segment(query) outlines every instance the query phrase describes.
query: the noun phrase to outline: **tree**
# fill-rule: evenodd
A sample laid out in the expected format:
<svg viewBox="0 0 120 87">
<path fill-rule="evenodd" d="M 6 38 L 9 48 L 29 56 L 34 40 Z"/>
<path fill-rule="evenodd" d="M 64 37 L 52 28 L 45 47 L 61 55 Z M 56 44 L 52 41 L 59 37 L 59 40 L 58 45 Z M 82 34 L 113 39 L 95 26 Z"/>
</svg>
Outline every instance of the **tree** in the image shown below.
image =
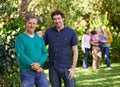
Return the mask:
<svg viewBox="0 0 120 87">
<path fill-rule="evenodd" d="M 120 31 L 120 21 L 119 23 L 120 15 L 120 1 L 118 0 L 103 0 L 102 5 L 100 10 L 102 14 L 105 14 L 107 11 L 107 19 L 109 20 L 109 24 L 111 27 L 112 25 L 118 34 Z"/>
</svg>

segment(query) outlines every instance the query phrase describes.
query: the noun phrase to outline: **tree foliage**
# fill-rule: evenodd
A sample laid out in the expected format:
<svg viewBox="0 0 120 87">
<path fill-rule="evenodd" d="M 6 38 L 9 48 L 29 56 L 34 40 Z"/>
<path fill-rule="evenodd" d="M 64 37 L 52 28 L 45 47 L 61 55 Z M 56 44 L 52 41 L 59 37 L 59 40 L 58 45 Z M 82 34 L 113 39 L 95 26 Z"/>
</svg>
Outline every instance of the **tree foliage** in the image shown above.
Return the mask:
<svg viewBox="0 0 120 87">
<path fill-rule="evenodd" d="M 120 53 L 120 45 L 119 47 L 120 41 L 120 21 L 119 23 L 120 15 L 120 0 L 0 0 L 0 69 L 2 73 L 6 73 L 10 74 L 18 71 L 17 63 L 17 59 L 15 53 L 14 47 L 14 43 L 16 36 L 17 35 L 22 32 L 23 32 L 25 28 L 24 23 L 24 17 L 27 12 L 31 12 L 35 13 L 38 17 L 39 20 L 37 30 L 41 30 L 44 32 L 45 30 L 53 25 L 51 18 L 51 13 L 56 9 L 62 10 L 65 15 L 65 24 L 69 26 L 74 29 L 77 33 L 79 41 L 79 61 L 83 60 L 82 59 L 81 42 L 81 38 L 84 32 L 85 27 L 86 28 L 90 28 L 92 30 L 97 27 L 101 28 L 104 24 L 112 33 L 113 37 L 113 42 L 111 46 L 111 55 L 110 53 L 111 60 L 117 62 L 120 56 L 119 51 Z"/>
<path fill-rule="evenodd" d="M 108 14 L 107 13 L 107 18 L 109 21 L 109 25 L 115 27 L 113 28 L 119 32 L 120 32 L 120 21 L 119 23 L 120 15 L 120 0 L 103 0 L 101 10 L 100 8 L 100 12 L 104 14 L 105 13 L 107 12 Z"/>
</svg>

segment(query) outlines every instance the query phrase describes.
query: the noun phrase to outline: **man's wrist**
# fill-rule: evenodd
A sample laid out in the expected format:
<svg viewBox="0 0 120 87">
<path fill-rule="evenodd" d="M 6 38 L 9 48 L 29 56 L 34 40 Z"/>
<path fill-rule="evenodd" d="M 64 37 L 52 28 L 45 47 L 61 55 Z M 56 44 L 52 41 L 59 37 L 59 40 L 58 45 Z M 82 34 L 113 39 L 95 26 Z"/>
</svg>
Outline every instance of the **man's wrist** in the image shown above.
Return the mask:
<svg viewBox="0 0 120 87">
<path fill-rule="evenodd" d="M 35 64 L 33 63 L 29 65 L 33 66 Z"/>
<path fill-rule="evenodd" d="M 76 69 L 76 65 L 72 65 L 72 68 L 75 69 Z"/>
</svg>

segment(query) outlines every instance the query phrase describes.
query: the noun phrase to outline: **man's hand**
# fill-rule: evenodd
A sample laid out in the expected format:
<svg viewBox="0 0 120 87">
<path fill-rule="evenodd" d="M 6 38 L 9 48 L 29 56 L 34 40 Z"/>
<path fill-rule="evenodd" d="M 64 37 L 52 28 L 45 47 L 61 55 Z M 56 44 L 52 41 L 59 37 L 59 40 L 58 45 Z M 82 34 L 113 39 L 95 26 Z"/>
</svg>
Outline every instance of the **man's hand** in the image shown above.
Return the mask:
<svg viewBox="0 0 120 87">
<path fill-rule="evenodd" d="M 39 73 L 44 71 L 44 69 L 40 67 L 37 71 Z"/>
<path fill-rule="evenodd" d="M 42 37 L 43 35 L 42 31 L 38 31 L 37 33 L 39 37 Z"/>
<path fill-rule="evenodd" d="M 31 67 L 33 70 L 39 73 L 44 71 L 44 69 L 40 67 L 40 64 L 38 63 L 33 63 Z"/>
<path fill-rule="evenodd" d="M 38 63 L 33 63 L 33 66 L 32 64 L 31 68 L 36 71 L 40 68 L 40 64 Z"/>
<path fill-rule="evenodd" d="M 72 79 L 74 76 L 75 68 L 73 67 L 69 69 L 68 68 L 69 74 L 68 78 L 69 76 L 69 79 Z"/>
</svg>

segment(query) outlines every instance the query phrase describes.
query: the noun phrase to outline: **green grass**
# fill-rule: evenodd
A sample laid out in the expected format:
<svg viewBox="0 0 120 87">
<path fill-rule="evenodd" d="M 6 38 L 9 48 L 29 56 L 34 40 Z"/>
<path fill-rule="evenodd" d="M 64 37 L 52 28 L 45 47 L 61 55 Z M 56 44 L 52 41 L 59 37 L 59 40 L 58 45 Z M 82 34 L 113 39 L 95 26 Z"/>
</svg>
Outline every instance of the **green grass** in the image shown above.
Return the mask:
<svg viewBox="0 0 120 87">
<path fill-rule="evenodd" d="M 112 64 L 112 69 L 110 70 L 107 69 L 105 64 L 102 63 L 99 69 L 95 70 L 91 67 L 90 66 L 88 71 L 85 71 L 81 66 L 76 68 L 75 76 L 76 80 L 76 87 L 120 87 L 120 63 L 112 63 L 111 66 Z M 21 87 L 19 75 L 19 73 L 14 73 L 10 75 L 11 76 L 7 75 L 3 76 L 2 80 L 0 82 L 0 87 Z M 47 75 L 48 80 L 49 80 L 48 75 L 48 69 L 46 69 L 45 72 Z M 62 86 L 63 87 L 64 87 L 63 83 Z"/>
<path fill-rule="evenodd" d="M 110 70 L 107 69 L 105 64 L 101 64 L 100 68 L 96 70 L 92 69 L 92 66 L 91 68 L 90 66 L 88 71 L 86 71 L 81 67 L 77 67 L 76 70 L 75 74 L 76 82 L 76 87 L 120 87 L 120 63 L 112 63 L 114 64 L 110 64 L 112 65 L 112 69 Z M 47 74 L 48 77 L 48 70 L 45 71 Z"/>
</svg>

